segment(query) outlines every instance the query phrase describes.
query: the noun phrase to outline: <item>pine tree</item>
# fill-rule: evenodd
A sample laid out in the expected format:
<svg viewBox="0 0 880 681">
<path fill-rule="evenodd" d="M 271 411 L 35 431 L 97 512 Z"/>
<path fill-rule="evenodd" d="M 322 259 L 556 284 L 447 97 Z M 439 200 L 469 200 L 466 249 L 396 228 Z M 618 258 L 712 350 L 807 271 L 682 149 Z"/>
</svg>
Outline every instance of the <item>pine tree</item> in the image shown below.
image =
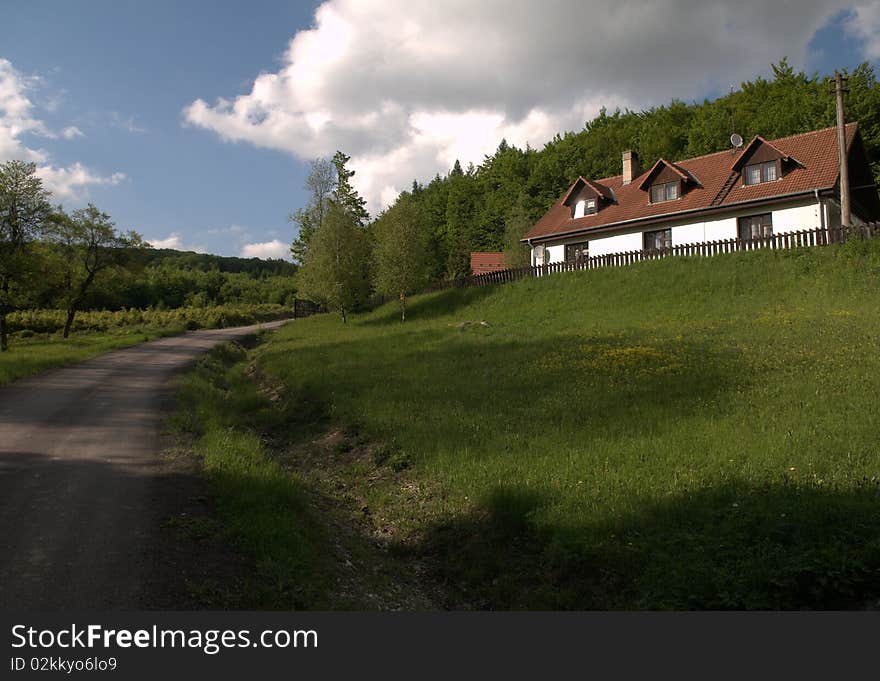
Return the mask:
<svg viewBox="0 0 880 681">
<path fill-rule="evenodd" d="M 355 175 L 355 171 L 349 170 L 344 166 L 351 158 L 338 150 L 332 160 L 336 173 L 336 186 L 332 194 L 333 201 L 345 210 L 356 220 L 358 225 L 363 226 L 369 219 L 369 214 L 366 209 L 366 202 L 351 185 L 351 178 Z"/>
</svg>

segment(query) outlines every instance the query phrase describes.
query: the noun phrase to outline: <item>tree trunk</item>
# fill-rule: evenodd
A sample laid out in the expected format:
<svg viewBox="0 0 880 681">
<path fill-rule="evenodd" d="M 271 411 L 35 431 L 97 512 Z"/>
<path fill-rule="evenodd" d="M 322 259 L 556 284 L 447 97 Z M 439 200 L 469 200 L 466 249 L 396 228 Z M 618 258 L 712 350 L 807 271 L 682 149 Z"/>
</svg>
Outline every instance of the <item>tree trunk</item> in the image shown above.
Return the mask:
<svg viewBox="0 0 880 681">
<path fill-rule="evenodd" d="M 343 323 L 346 323 L 346 315 L 345 308 L 343 305 L 340 309 L 341 314 Z"/>
<path fill-rule="evenodd" d="M 66 339 L 68 338 L 75 317 L 76 311 L 76 306 L 71 306 L 67 311 L 66 319 L 63 331 L 63 338 Z"/>
<path fill-rule="evenodd" d="M 401 291 L 399 297 L 401 309 L 401 319 L 404 323 L 406 319 L 406 296 L 405 292 Z"/>
</svg>

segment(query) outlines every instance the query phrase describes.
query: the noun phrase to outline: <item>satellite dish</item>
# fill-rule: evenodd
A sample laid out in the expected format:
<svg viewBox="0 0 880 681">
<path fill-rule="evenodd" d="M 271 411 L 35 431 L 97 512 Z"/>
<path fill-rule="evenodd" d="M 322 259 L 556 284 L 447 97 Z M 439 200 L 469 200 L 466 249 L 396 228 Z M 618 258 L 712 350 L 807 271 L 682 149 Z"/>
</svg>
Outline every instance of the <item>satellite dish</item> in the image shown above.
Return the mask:
<svg viewBox="0 0 880 681">
<path fill-rule="evenodd" d="M 733 133 L 730 137 L 730 141 L 734 148 L 740 148 L 743 144 L 743 139 L 738 133 Z"/>
</svg>

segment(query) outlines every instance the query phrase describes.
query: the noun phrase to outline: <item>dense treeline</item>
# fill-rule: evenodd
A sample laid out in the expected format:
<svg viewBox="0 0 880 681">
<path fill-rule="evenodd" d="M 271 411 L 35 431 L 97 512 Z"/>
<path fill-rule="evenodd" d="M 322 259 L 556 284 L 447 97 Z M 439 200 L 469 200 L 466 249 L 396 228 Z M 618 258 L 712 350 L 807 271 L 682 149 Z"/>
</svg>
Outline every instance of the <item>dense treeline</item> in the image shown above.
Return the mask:
<svg viewBox="0 0 880 681">
<path fill-rule="evenodd" d="M 89 291 L 82 309 L 98 309 L 117 310 L 125 308 L 145 309 L 151 307 L 162 309 L 238 304 L 289 304 L 295 296 L 296 288 L 293 277 L 297 266 L 281 260 L 246 259 L 161 249 L 144 248 L 132 254 L 128 266 L 107 274 Z M 33 308 L 53 308 L 57 299 L 57 287 L 52 272 L 51 258 L 45 256 L 42 275 L 33 282 Z M 53 249 L 52 244 L 41 244 L 36 249 L 45 255 Z"/>
<path fill-rule="evenodd" d="M 514 263 L 525 257 L 518 240 L 579 175 L 595 179 L 621 174 L 621 151 L 631 148 L 638 152 L 645 169 L 661 157 L 674 161 L 731 148 L 728 138 L 734 129 L 747 140 L 758 134 L 770 139 L 835 125 L 835 102 L 826 77 L 796 72 L 785 60 L 772 67 L 772 79 L 758 77 L 719 99 L 690 103 L 674 100 L 668 104 L 643 111 L 602 111 L 579 131 L 559 134 L 540 150 L 517 148 L 502 140 L 496 152 L 475 167 L 462 168 L 458 161 L 445 177 L 437 176 L 425 185 L 417 181 L 376 222 L 380 222 L 400 208 L 411 212 L 410 196 L 422 214 L 429 241 L 429 278 L 455 277 L 468 273 L 470 251 L 505 251 Z M 880 90 L 872 66 L 866 62 L 850 73 L 845 104 L 847 121 L 858 121 L 876 177 L 880 181 Z"/>
<path fill-rule="evenodd" d="M 290 306 L 296 293 L 294 282 L 295 265 L 278 260 L 266 261 L 151 249 L 136 231 L 119 231 L 110 216 L 92 205 L 68 212 L 61 205 L 51 206 L 51 194 L 44 188 L 34 163 L 14 160 L 0 164 L 0 351 L 7 351 L 9 332 L 59 330 L 66 339 L 73 329 L 114 327 L 132 315 L 112 315 L 110 311 L 190 309 L 188 315 L 168 318 L 175 323 L 184 320 L 184 326 L 227 325 L 230 319 L 254 321 L 269 315 L 284 316 L 282 306 Z M 78 313 L 96 309 L 107 311 L 105 315 L 93 315 L 89 322 L 76 324 Z"/>
</svg>

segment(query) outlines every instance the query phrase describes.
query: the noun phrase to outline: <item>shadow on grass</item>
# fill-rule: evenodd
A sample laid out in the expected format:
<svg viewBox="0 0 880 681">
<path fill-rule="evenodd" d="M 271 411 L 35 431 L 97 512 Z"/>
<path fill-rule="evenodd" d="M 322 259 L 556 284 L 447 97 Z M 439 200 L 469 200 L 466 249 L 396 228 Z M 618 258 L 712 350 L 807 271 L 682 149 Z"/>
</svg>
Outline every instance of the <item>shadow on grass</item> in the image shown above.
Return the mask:
<svg viewBox="0 0 880 681">
<path fill-rule="evenodd" d="M 537 527 L 533 517 L 552 500 L 514 486 L 494 489 L 470 515 L 438 523 L 426 531 L 421 545 L 400 549 L 429 557 L 451 598 L 448 608 L 518 609 L 877 609 L 880 596 L 880 517 L 877 513 L 878 486 L 875 481 L 844 492 L 779 483 L 760 487 L 738 482 L 718 488 L 705 489 L 657 503 L 646 503 L 642 512 L 621 518 L 612 526 L 573 525 L 565 528 Z"/>
<path fill-rule="evenodd" d="M 451 289 L 435 293 L 420 295 L 407 300 L 407 318 L 413 320 L 424 320 L 451 314 L 457 310 L 472 304 L 486 297 L 493 292 L 494 287 L 486 286 L 473 288 Z M 360 323 L 365 326 L 387 325 L 401 322 L 400 310 L 398 304 L 388 304 L 387 310 L 370 317 Z"/>
</svg>

